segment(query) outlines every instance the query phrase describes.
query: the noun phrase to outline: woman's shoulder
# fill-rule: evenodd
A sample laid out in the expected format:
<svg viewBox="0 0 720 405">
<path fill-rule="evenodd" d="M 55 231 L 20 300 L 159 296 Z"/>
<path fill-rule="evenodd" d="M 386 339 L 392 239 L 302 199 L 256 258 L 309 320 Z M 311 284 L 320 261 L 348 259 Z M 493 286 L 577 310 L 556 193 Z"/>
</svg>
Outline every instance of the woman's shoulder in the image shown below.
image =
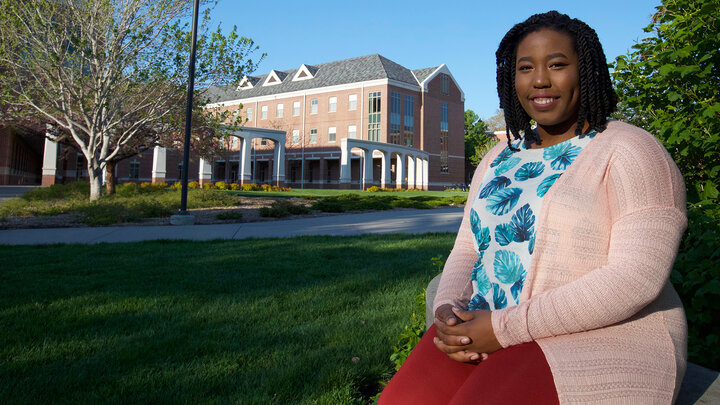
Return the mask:
<svg viewBox="0 0 720 405">
<path fill-rule="evenodd" d="M 649 132 L 642 128 L 620 121 L 612 120 L 608 122 L 606 129 L 598 134 L 597 139 L 605 147 L 611 146 L 630 148 L 643 148 L 652 145 L 658 146 L 664 148 L 658 139 Z"/>
</svg>

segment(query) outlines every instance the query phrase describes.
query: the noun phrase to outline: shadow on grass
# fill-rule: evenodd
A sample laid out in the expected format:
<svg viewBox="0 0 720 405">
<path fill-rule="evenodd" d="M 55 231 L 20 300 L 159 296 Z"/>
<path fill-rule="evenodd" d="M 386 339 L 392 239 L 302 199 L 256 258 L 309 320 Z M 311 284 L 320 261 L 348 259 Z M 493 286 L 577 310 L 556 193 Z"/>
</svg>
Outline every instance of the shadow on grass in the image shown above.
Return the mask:
<svg viewBox="0 0 720 405">
<path fill-rule="evenodd" d="M 313 237 L 194 243 L 176 242 L 14 248 L 0 247 L 0 254 L 9 265 L 0 270 L 0 322 L 7 326 L 0 338 L 0 397 L 7 403 L 47 402 L 102 403 L 146 402 L 159 403 L 196 402 L 275 403 L 363 403 L 378 391 L 377 381 L 391 368 L 388 358 L 395 339 L 412 312 L 414 297 L 435 274 L 429 258 L 449 251 L 454 235 L 435 235 L 391 235 L 337 238 Z"/>
</svg>

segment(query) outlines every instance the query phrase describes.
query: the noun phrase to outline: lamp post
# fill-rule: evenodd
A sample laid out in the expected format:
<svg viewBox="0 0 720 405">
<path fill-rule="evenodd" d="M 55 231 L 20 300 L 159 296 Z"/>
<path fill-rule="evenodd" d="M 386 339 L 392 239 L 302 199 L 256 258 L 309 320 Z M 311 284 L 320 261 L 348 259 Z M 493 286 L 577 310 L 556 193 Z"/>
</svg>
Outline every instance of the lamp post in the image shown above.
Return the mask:
<svg viewBox="0 0 720 405">
<path fill-rule="evenodd" d="M 195 218 L 187 213 L 188 172 L 189 161 L 191 124 L 193 100 L 195 68 L 196 50 L 198 17 L 199 9 L 199 0 L 194 0 L 193 16 L 192 37 L 190 58 L 189 65 L 189 73 L 186 116 L 183 163 L 182 170 L 181 209 L 178 214 L 171 216 L 171 224 L 178 225 L 190 225 L 194 224 Z"/>
</svg>

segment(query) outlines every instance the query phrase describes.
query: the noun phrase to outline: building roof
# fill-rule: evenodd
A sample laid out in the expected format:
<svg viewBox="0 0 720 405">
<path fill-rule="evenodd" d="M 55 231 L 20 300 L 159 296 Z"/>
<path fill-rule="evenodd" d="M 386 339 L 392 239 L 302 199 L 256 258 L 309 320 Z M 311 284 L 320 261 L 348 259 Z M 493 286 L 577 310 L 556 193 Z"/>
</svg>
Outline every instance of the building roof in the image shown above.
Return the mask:
<svg viewBox="0 0 720 405">
<path fill-rule="evenodd" d="M 412 71 L 378 54 L 364 56 L 316 65 L 304 65 L 312 75 L 312 79 L 292 81 L 300 68 L 282 71 L 274 70 L 283 83 L 267 86 L 262 85 L 270 73 L 260 76 L 247 76 L 253 87 L 238 89 L 236 84 L 209 88 L 207 92 L 211 102 L 219 102 L 257 97 L 338 85 L 381 79 L 388 79 L 414 86 L 421 90 L 420 83 L 439 67 L 434 67 L 416 70 Z"/>
</svg>

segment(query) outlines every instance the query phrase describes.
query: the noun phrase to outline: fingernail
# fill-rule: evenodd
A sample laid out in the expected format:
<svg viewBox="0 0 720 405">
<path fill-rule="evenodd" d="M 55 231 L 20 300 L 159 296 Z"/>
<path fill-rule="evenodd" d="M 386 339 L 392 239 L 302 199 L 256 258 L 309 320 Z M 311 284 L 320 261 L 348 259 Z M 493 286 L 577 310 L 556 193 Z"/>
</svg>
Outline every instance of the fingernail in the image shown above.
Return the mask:
<svg viewBox="0 0 720 405">
<path fill-rule="evenodd" d="M 434 337 L 433 340 L 433 342 L 437 344 L 439 341 L 440 340 L 436 337 Z"/>
<path fill-rule="evenodd" d="M 471 356 L 470 359 L 474 361 L 475 359 L 476 361 L 479 357 L 479 355 L 475 354 Z"/>
<path fill-rule="evenodd" d="M 470 339 L 466 337 L 465 337 L 461 339 L 461 343 L 466 344 L 470 343 Z"/>
</svg>

